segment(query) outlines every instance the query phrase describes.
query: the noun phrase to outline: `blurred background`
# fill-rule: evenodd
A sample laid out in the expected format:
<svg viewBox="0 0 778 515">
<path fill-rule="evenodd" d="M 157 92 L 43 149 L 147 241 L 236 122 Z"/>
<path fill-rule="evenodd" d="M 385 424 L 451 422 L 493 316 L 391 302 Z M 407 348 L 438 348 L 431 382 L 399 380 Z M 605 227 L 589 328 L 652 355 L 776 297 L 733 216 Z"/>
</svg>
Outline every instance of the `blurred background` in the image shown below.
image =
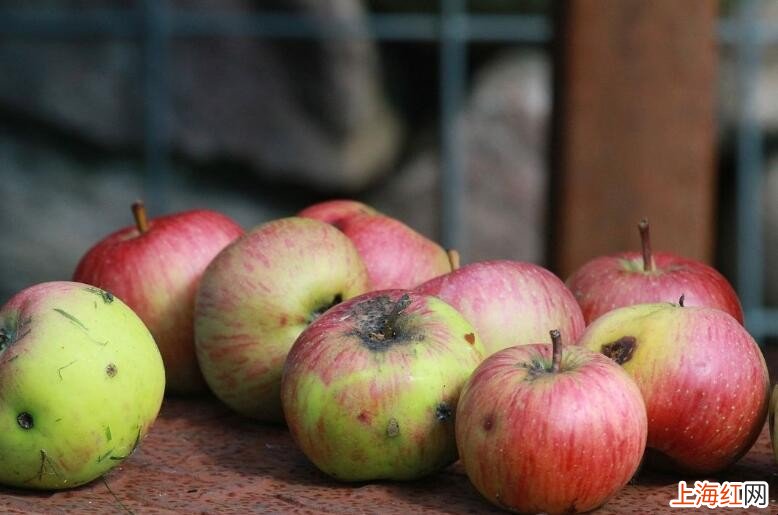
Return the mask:
<svg viewBox="0 0 778 515">
<path fill-rule="evenodd" d="M 334 196 L 360 199 L 462 253 L 464 262 L 494 258 L 525 260 L 546 265 L 563 278 L 595 255 L 640 248 L 636 224 L 643 215 L 651 219 L 653 247 L 713 263 L 736 285 L 744 305 L 749 330 L 762 342 L 778 334 L 778 273 L 771 267 L 778 254 L 778 3 L 765 0 L 616 0 L 556 2 L 545 0 L 0 0 L 0 304 L 17 291 L 36 282 L 69 278 L 82 254 L 103 236 L 131 223 L 130 202 L 143 197 L 152 216 L 193 208 L 210 208 L 226 213 L 247 228 Z"/>
</svg>

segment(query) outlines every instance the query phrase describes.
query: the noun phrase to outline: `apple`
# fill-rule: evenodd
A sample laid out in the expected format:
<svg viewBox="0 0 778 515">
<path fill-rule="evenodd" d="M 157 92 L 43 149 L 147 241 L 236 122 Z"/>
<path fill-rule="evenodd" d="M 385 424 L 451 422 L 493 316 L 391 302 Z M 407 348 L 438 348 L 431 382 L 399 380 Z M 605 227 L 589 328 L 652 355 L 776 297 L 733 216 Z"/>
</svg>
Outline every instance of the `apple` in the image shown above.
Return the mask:
<svg viewBox="0 0 778 515">
<path fill-rule="evenodd" d="M 727 313 L 718 309 L 685 306 L 682 298 L 678 305 L 667 303 L 643 304 L 619 308 L 604 315 L 590 325 L 581 338 L 581 345 L 610 357 L 634 378 L 644 397 L 648 413 L 647 463 L 661 469 L 709 474 L 722 470 L 745 454 L 757 438 L 764 424 L 768 406 L 769 387 L 768 372 L 764 358 L 757 344 L 740 323 Z"/>
<path fill-rule="evenodd" d="M 647 426 L 645 406 L 640 392 L 632 379 L 612 361 L 599 354 L 578 346 L 562 346 L 559 331 L 552 331 L 552 344 L 530 344 L 503 349 L 484 360 L 464 386 L 456 413 L 456 441 L 462 463 L 469 478 L 479 492 L 498 507 L 524 513 L 572 513 L 589 511 L 601 505 L 628 482 L 639 466 L 646 444 Z"/>
<path fill-rule="evenodd" d="M 358 214 L 377 214 L 378 212 L 373 208 L 365 204 L 358 201 L 346 199 L 335 199 L 314 204 L 304 209 L 297 214 L 302 217 L 315 219 L 338 226 L 339 223 L 349 217 Z"/>
<path fill-rule="evenodd" d="M 431 280 L 415 288 L 416 292 L 437 296 L 454 307 L 474 325 L 485 346 L 488 355 L 513 345 L 534 343 L 546 339 L 549 331 L 558 328 L 568 343 L 574 343 L 585 327 L 581 311 L 572 294 L 558 277 L 546 269 L 531 263 L 502 260 L 471 263 L 449 273 Z"/>
<path fill-rule="evenodd" d="M 228 244 L 244 232 L 239 225 L 226 216 L 210 210 L 193 210 L 148 220 L 142 202 L 137 202 L 132 206 L 137 225 L 118 230 L 97 243 L 83 256 L 74 273 L 73 280 L 109 290 L 129 305 L 147 325 L 159 347 L 166 370 L 168 393 L 188 394 L 205 391 L 206 386 L 198 366 L 194 350 L 193 321 L 194 299 L 197 285 L 207 265 Z"/>
<path fill-rule="evenodd" d="M 777 461 L 778 461 L 778 424 L 775 423 L 776 412 L 778 412 L 778 384 L 773 389 L 771 397 L 768 420 L 769 422 L 769 429 L 772 447 L 773 447 L 773 451 Z"/>
<path fill-rule="evenodd" d="M 158 348 L 147 328 L 129 307 L 109 292 L 81 283 L 61 281 L 38 284 L 16 294 L 0 310 L 0 465 L 0 484 L 24 488 L 57 489 L 73 487 L 92 481 L 126 459 L 144 438 L 159 412 L 164 392 L 165 372 Z"/>
<path fill-rule="evenodd" d="M 683 294 L 687 306 L 701 306 L 717 308 L 727 312 L 742 324 L 744 319 L 742 308 L 736 292 L 726 279 L 715 269 L 701 262 L 685 258 L 666 252 L 651 252 L 648 221 L 644 218 L 639 225 L 643 253 L 627 252 L 595 258 L 584 265 L 568 278 L 567 283 L 580 305 L 587 324 L 607 312 L 616 308 L 635 304 L 661 302 L 674 302 Z"/>
<path fill-rule="evenodd" d="M 284 370 L 281 389 L 283 409 L 291 435 L 305 455 L 323 472 L 342 481 L 364 481 L 378 479 L 411 480 L 432 473 L 455 461 L 457 456 L 454 435 L 454 416 L 461 387 L 482 359 L 483 347 L 473 327 L 453 308 L 437 298 L 399 290 L 386 290 L 366 294 L 334 307 L 309 326 L 299 337 L 290 351 Z"/>
<path fill-rule="evenodd" d="M 333 305 L 367 291 L 370 287 L 365 268 L 352 242 L 333 226 L 316 220 L 293 217 L 270 222 L 255 228 L 225 248 L 206 269 L 199 286 L 195 306 L 195 345 L 198 360 L 209 387 L 225 403 L 241 414 L 264 421 L 283 422 L 279 392 L 282 370 L 287 353 L 297 337 L 311 322 Z"/>
</svg>

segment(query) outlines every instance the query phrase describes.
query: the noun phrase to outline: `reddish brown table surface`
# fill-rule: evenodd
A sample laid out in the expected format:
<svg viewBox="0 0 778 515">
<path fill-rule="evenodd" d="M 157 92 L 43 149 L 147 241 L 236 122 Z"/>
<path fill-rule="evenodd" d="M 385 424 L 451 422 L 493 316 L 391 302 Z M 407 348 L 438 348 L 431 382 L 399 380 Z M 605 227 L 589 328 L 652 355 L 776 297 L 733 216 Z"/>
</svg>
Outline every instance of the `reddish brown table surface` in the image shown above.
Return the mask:
<svg viewBox="0 0 778 515">
<path fill-rule="evenodd" d="M 133 456 L 104 478 L 78 489 L 56 492 L 33 492 L 0 488 L 0 513 L 342 513 L 502 513 L 481 498 L 471 485 L 459 463 L 425 480 L 407 483 L 387 482 L 344 484 L 333 481 L 318 471 L 295 446 L 285 428 L 256 423 L 233 414 L 214 399 L 167 399 L 153 429 Z M 688 478 L 643 473 L 635 484 L 629 484 L 595 514 L 682 513 L 689 510 L 669 509 L 668 502 L 677 495 L 677 480 Z M 765 429 L 753 449 L 733 467 L 712 479 L 723 481 L 767 480 L 770 484 L 771 508 L 759 510 L 752 508 L 747 512 L 778 514 L 778 471 Z M 745 514 L 743 509 L 716 510 Z"/>
</svg>

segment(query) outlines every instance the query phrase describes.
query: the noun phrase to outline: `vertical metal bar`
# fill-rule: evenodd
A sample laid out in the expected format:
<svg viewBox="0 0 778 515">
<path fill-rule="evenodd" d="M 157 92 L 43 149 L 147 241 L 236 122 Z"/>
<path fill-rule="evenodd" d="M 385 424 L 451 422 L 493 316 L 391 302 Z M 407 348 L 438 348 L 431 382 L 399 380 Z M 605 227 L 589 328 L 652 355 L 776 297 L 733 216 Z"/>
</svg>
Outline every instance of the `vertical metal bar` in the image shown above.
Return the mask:
<svg viewBox="0 0 778 515">
<path fill-rule="evenodd" d="M 154 215 L 165 213 L 167 205 L 167 194 L 169 178 L 167 118 L 170 107 L 168 101 L 166 75 L 169 37 L 166 0 L 144 0 L 140 5 L 143 16 L 143 88 L 144 98 L 143 113 L 144 121 L 143 150 L 145 165 L 143 181 L 143 193 L 150 212 Z"/>
<path fill-rule="evenodd" d="M 442 244 L 447 248 L 456 248 L 466 253 L 466 239 L 463 226 L 462 208 L 465 188 L 464 154 L 457 128 L 457 114 L 463 100 L 466 80 L 467 38 L 466 29 L 465 0 L 441 0 L 441 25 L 439 89 L 441 116 L 441 166 L 439 186 L 440 190 L 440 236 Z"/>
<path fill-rule="evenodd" d="M 736 141 L 737 163 L 737 282 L 740 296 L 746 316 L 746 325 L 758 340 L 765 334 L 762 320 L 764 260 L 762 233 L 762 204 L 761 193 L 763 176 L 762 167 L 762 138 L 756 115 L 756 97 L 761 55 L 761 39 L 759 34 L 758 13 L 760 5 L 758 0 L 744 0 L 740 5 L 738 16 L 737 61 L 737 75 L 740 103 Z"/>
</svg>

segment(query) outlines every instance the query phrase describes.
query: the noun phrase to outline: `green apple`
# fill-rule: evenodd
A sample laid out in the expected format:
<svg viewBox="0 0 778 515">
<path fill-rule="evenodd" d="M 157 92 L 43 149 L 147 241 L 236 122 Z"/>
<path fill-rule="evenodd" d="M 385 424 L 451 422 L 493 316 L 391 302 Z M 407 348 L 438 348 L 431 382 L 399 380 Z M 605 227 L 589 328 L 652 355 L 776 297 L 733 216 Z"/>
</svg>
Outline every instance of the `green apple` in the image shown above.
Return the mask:
<svg viewBox="0 0 778 515">
<path fill-rule="evenodd" d="M 25 488 L 54 489 L 74 487 L 99 477 L 129 456 L 146 434 L 158 414 L 164 393 L 165 377 L 160 353 L 148 329 L 129 307 L 108 292 L 80 283 L 62 281 L 38 284 L 19 292 L 0 309 L 0 484 Z"/>
</svg>

